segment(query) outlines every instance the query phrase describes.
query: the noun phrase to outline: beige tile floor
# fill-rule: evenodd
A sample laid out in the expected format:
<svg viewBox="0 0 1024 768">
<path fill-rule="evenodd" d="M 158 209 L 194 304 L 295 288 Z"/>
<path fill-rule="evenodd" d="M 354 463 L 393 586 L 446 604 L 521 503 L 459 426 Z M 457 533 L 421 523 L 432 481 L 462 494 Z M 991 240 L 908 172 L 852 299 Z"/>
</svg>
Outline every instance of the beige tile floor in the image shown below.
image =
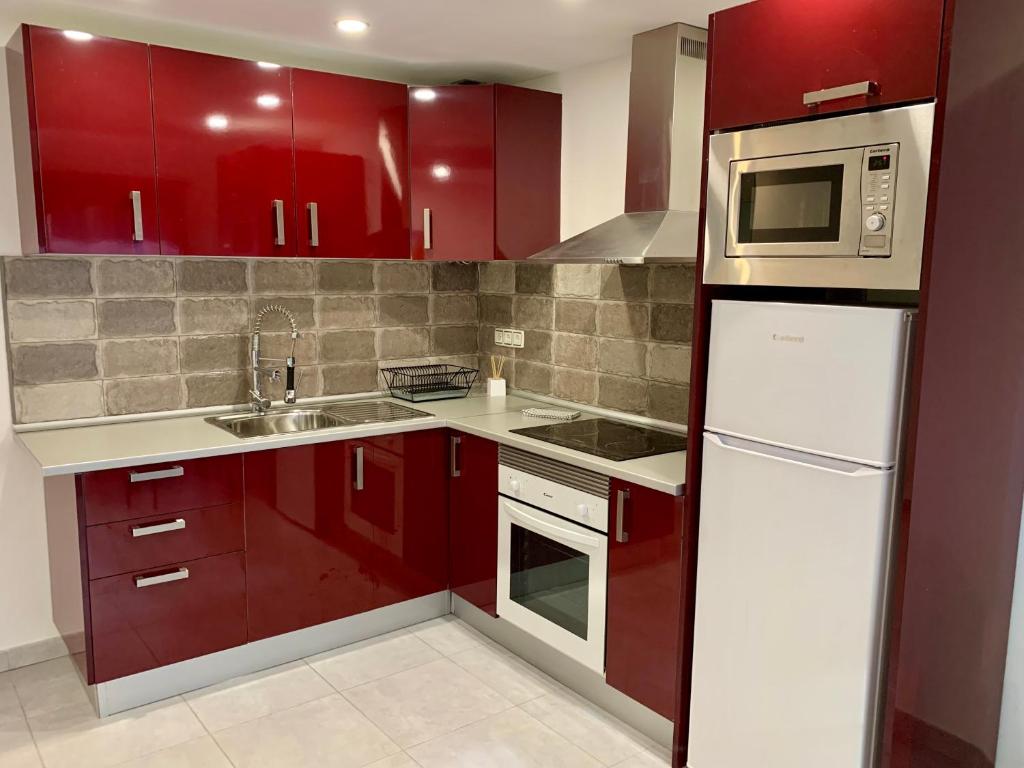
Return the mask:
<svg viewBox="0 0 1024 768">
<path fill-rule="evenodd" d="M 666 751 L 452 617 L 445 617 L 374 639 L 241 678 L 101 720 L 94 715 L 68 658 L 59 659 L 0 674 L 0 768 L 232 768 L 600 768 L 662 768 L 671 765 Z"/>
</svg>

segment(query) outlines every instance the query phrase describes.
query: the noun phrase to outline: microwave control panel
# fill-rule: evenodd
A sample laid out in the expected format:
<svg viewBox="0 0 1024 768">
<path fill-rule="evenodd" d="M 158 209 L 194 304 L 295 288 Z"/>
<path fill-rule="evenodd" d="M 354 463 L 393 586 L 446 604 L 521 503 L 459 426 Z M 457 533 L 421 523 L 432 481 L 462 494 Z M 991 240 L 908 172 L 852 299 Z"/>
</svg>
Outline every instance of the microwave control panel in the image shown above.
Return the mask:
<svg viewBox="0 0 1024 768">
<path fill-rule="evenodd" d="M 862 171 L 862 230 L 860 248 L 860 255 L 866 257 L 889 257 L 892 253 L 892 235 L 896 195 L 899 143 L 867 147 L 864 151 Z"/>
</svg>

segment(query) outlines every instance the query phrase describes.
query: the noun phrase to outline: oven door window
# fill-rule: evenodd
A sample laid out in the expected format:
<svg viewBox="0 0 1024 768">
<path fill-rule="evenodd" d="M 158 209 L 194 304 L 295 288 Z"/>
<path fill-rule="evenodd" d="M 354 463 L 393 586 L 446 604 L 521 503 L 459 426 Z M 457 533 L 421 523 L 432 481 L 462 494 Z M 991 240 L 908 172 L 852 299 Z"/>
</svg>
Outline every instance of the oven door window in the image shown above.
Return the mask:
<svg viewBox="0 0 1024 768">
<path fill-rule="evenodd" d="M 512 523 L 510 555 L 510 599 L 582 639 L 587 640 L 590 563 L 590 557 L 569 546 Z"/>
<path fill-rule="evenodd" d="M 838 164 L 777 170 L 754 171 L 742 173 L 739 180 L 740 186 L 737 237 L 738 243 L 823 243 L 839 241 L 842 208 L 844 165 Z"/>
</svg>

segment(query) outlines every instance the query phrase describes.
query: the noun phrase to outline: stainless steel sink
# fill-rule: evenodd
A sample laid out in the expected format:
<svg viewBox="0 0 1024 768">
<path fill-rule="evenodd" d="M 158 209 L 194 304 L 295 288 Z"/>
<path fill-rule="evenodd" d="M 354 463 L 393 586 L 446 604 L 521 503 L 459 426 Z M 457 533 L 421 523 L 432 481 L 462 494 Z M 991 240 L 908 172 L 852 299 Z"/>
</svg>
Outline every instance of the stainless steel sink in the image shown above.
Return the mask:
<svg viewBox="0 0 1024 768">
<path fill-rule="evenodd" d="M 242 439 L 274 436 L 365 424 L 429 417 L 430 414 L 386 401 L 355 401 L 314 406 L 272 409 L 262 413 L 250 413 L 232 414 L 205 418 L 206 422 L 225 430 Z"/>
</svg>

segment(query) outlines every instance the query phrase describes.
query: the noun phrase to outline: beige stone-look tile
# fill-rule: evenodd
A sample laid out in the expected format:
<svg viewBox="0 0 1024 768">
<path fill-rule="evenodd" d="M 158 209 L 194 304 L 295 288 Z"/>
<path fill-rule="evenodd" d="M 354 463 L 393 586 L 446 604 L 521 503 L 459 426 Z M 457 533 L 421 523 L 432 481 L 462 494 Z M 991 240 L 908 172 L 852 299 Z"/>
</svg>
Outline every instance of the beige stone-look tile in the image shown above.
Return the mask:
<svg viewBox="0 0 1024 768">
<path fill-rule="evenodd" d="M 602 764 L 536 719 L 520 709 L 511 709 L 411 748 L 409 752 L 418 764 L 426 768 L 596 768 Z"/>
<path fill-rule="evenodd" d="M 448 615 L 415 625 L 408 629 L 417 637 L 442 654 L 449 656 L 470 649 L 489 644 L 486 637 L 452 615 Z"/>
<path fill-rule="evenodd" d="M 479 310 L 481 322 L 500 326 L 511 325 L 513 320 L 513 295 L 484 294 L 479 297 Z"/>
<path fill-rule="evenodd" d="M 529 330 L 524 333 L 524 346 L 516 351 L 516 358 L 543 363 L 552 363 L 553 335 L 550 331 Z"/>
<path fill-rule="evenodd" d="M 210 336 L 186 336 L 180 338 L 180 368 L 182 373 L 193 373 L 243 369 L 249 367 L 249 337 L 242 335 L 214 335 Z"/>
<path fill-rule="evenodd" d="M 101 358 L 104 378 L 112 378 L 170 374 L 179 372 L 178 339 L 173 337 L 114 340 L 104 341 L 101 344 Z"/>
<path fill-rule="evenodd" d="M 178 308 L 180 332 L 185 334 L 249 333 L 250 328 L 250 306 L 248 298 L 234 297 L 214 297 L 212 298 L 186 298 L 178 300 Z"/>
<path fill-rule="evenodd" d="M 514 387 L 539 394 L 550 394 L 552 389 L 553 366 L 517 359 L 514 366 L 513 377 Z"/>
<path fill-rule="evenodd" d="M 476 295 L 456 294 L 436 294 L 430 296 L 430 322 L 434 324 L 459 324 L 476 323 L 478 319 L 478 303 Z"/>
<path fill-rule="evenodd" d="M 342 691 L 412 668 L 441 659 L 442 655 L 415 635 L 405 630 L 395 632 L 330 651 L 306 659 L 307 663 L 336 689 Z"/>
<path fill-rule="evenodd" d="M 106 258 L 98 260 L 96 265 L 97 293 L 101 297 L 120 296 L 143 297 L 150 296 L 174 296 L 175 290 L 174 262 L 167 259 L 155 259 L 150 257 L 120 259 Z"/>
<path fill-rule="evenodd" d="M 414 296 L 397 295 L 393 296 L 382 296 L 377 299 L 379 325 L 387 327 L 422 326 L 427 324 L 429 315 L 428 304 L 428 296 L 424 295 Z"/>
<path fill-rule="evenodd" d="M 603 270 L 601 292 L 601 298 L 631 301 L 646 301 L 648 297 L 648 290 L 649 268 L 645 266 L 633 265 L 629 266 L 605 266 Z"/>
<path fill-rule="evenodd" d="M 93 340 L 67 343 L 25 344 L 14 344 L 11 349 L 11 367 L 15 384 L 41 384 L 65 381 L 90 380 L 98 377 L 97 354 L 97 344 Z"/>
<path fill-rule="evenodd" d="M 62 637 L 56 636 L 13 648 L 8 651 L 8 659 L 11 669 L 25 667 L 68 656 L 68 648 Z"/>
<path fill-rule="evenodd" d="M 0 723 L 7 722 L 13 720 L 22 720 L 24 716 L 21 704 L 18 697 L 13 684 L 13 674 L 9 672 L 0 673 Z"/>
<path fill-rule="evenodd" d="M 516 291 L 516 263 L 506 261 L 498 261 L 496 262 L 483 262 L 478 265 L 479 277 L 479 289 L 480 293 L 510 294 Z"/>
<path fill-rule="evenodd" d="M 514 300 L 513 309 L 513 322 L 517 328 L 530 329 L 550 330 L 554 324 L 554 299 L 547 297 L 517 295 Z"/>
<path fill-rule="evenodd" d="M 404 358 L 426 357 L 429 353 L 430 343 L 429 330 L 424 327 L 419 328 L 405 328 L 381 329 L 377 331 L 377 354 L 380 359 L 390 360 Z"/>
<path fill-rule="evenodd" d="M 611 302 L 601 302 L 598 308 L 597 319 L 597 331 L 601 336 L 643 340 L 648 338 L 651 326 L 650 305 L 639 303 Z"/>
<path fill-rule="evenodd" d="M 516 266 L 515 291 L 519 294 L 536 294 L 549 296 L 553 293 L 554 281 L 554 272 L 553 265 L 545 264 L 533 264 L 518 262 Z"/>
<path fill-rule="evenodd" d="M 39 750 L 47 768 L 107 768 L 173 746 L 198 739 L 206 734 L 203 727 L 187 705 L 178 697 L 102 719 L 97 717 L 90 704 L 72 704 L 28 719 Z"/>
<path fill-rule="evenodd" d="M 522 709 L 607 766 L 612 766 L 644 751 L 648 743 L 646 739 L 615 718 L 565 688 L 524 703 Z"/>
<path fill-rule="evenodd" d="M 107 380 L 103 384 L 107 415 L 116 415 L 174 410 L 183 407 L 184 397 L 181 377 L 176 376 L 156 376 Z"/>
<path fill-rule="evenodd" d="M 89 296 L 93 295 L 92 268 L 90 259 L 77 257 L 62 257 L 33 256 L 9 258 L 5 263 L 6 296 L 11 299 L 24 298 L 65 298 Z"/>
<path fill-rule="evenodd" d="M 653 382 L 649 386 L 649 398 L 648 413 L 653 418 L 683 424 L 687 423 L 689 398 L 689 387 L 672 385 Z"/>
<path fill-rule="evenodd" d="M 217 733 L 215 738 L 236 768 L 361 768 L 372 762 L 400 753 L 400 748 L 369 720 L 340 695 L 335 694 L 260 719 L 241 724 Z"/>
<path fill-rule="evenodd" d="M 449 325 L 431 328 L 431 354 L 441 356 L 477 354 L 478 350 L 478 327 L 474 325 Z"/>
<path fill-rule="evenodd" d="M 586 335 L 555 333 L 553 344 L 553 361 L 556 365 L 565 366 L 587 370 L 592 370 L 596 364 L 598 343 L 594 337 Z"/>
<path fill-rule="evenodd" d="M 18 718 L 0 719 L 0 767 L 5 768 L 43 768 L 43 764 L 35 745 L 28 725 L 24 718 L 20 716 L 20 709 Z"/>
<path fill-rule="evenodd" d="M 647 374 L 649 378 L 674 383 L 688 383 L 690 378 L 691 358 L 691 347 L 687 345 L 679 345 L 659 344 L 651 343 L 648 348 L 647 365 Z"/>
<path fill-rule="evenodd" d="M 214 373 L 192 374 L 183 377 L 186 394 L 186 407 L 202 407 L 246 403 L 251 381 L 247 371 L 228 371 Z"/>
<path fill-rule="evenodd" d="M 320 368 L 315 365 L 304 366 L 300 365 L 296 367 L 295 378 L 296 396 L 300 403 L 304 399 L 323 395 Z M 281 377 L 277 382 L 264 377 L 261 383 L 263 395 L 274 401 L 282 401 L 284 397 L 286 380 L 284 366 L 280 364 Z"/>
<path fill-rule="evenodd" d="M 251 305 L 252 318 L 254 323 L 258 313 L 267 307 L 276 305 L 282 307 L 291 313 L 299 330 L 310 330 L 315 329 L 316 325 L 314 313 L 314 298 L 310 296 L 290 296 L 268 295 L 253 297 Z M 289 331 L 291 326 L 285 316 L 278 312 L 267 312 L 263 317 L 262 330 L 274 332 Z"/>
<path fill-rule="evenodd" d="M 431 289 L 436 292 L 475 292 L 478 287 L 478 266 L 474 263 L 439 262 L 431 265 Z"/>
<path fill-rule="evenodd" d="M 331 695 L 334 691 L 321 677 L 302 660 L 231 680 L 184 695 L 189 706 L 208 730 L 215 732 L 320 698 Z"/>
<path fill-rule="evenodd" d="M 318 260 L 315 264 L 317 291 L 321 293 L 357 293 L 370 294 L 374 292 L 374 262 L 367 261 Z"/>
<path fill-rule="evenodd" d="M 512 703 L 448 659 L 442 659 L 345 691 L 344 696 L 403 748 L 431 739 L 511 707 Z"/>
<path fill-rule="evenodd" d="M 555 302 L 555 315 L 554 326 L 555 330 L 563 332 L 585 334 L 593 334 L 597 332 L 597 317 L 598 303 L 594 301 L 568 300 L 560 299 Z"/>
<path fill-rule="evenodd" d="M 30 386 L 14 386 L 15 412 L 20 423 L 26 423 L 101 416 L 104 412 L 102 383 L 98 381 L 91 381 Z"/>
<path fill-rule="evenodd" d="M 176 303 L 173 299 L 157 298 L 148 299 L 107 299 L 98 301 L 97 310 L 99 334 L 106 338 L 158 336 L 175 334 L 177 330 L 176 315 Z"/>
<path fill-rule="evenodd" d="M 652 306 L 651 321 L 651 339 L 658 341 L 664 341 L 682 343 L 690 343 L 692 338 L 693 318 L 693 306 L 680 304 L 656 304 Z"/>
<path fill-rule="evenodd" d="M 461 667 L 485 683 L 514 704 L 518 705 L 559 689 L 558 684 L 535 668 L 503 649 L 490 645 L 480 645 L 454 654 L 450 658 Z"/>
<path fill-rule="evenodd" d="M 177 294 L 185 295 L 211 296 L 245 294 L 249 290 L 248 271 L 247 261 L 218 258 L 206 258 L 188 257 L 177 260 Z"/>
<path fill-rule="evenodd" d="M 601 372 L 613 373 L 626 376 L 642 377 L 646 374 L 647 364 L 647 344 L 642 342 L 614 339 L 601 339 L 599 347 L 598 368 Z"/>
<path fill-rule="evenodd" d="M 322 382 L 322 395 L 355 394 L 377 391 L 380 387 L 378 362 L 360 362 L 355 363 L 336 365 L 326 365 L 321 368 Z"/>
<path fill-rule="evenodd" d="M 299 333 L 299 338 L 293 341 L 289 332 L 261 333 L 261 357 L 283 360 L 293 353 L 298 367 L 318 363 L 318 337 L 316 333 L 309 331 Z M 248 369 L 248 354 L 244 366 Z M 248 346 L 250 337 L 245 337 Z M 273 365 L 283 365 L 283 363 L 276 363 Z"/>
<path fill-rule="evenodd" d="M 97 334 L 97 328 L 95 304 L 93 301 L 9 301 L 7 307 L 10 338 L 14 342 L 27 341 L 69 340 L 95 338 Z"/>
<path fill-rule="evenodd" d="M 232 768 L 231 764 L 211 736 L 204 737 L 165 749 L 119 764 L 116 768 Z"/>
<path fill-rule="evenodd" d="M 341 363 L 376 359 L 375 332 L 371 330 L 348 330 L 346 331 L 324 331 L 319 334 L 319 360 L 324 363 Z"/>
<path fill-rule="evenodd" d="M 369 764 L 366 768 L 422 768 L 414 760 L 403 752 Z"/>
<path fill-rule="evenodd" d="M 695 289 L 695 267 L 691 265 L 661 265 L 650 268 L 650 297 L 652 301 L 693 304 Z"/>
<path fill-rule="evenodd" d="M 554 265 L 554 295 L 561 296 L 595 298 L 600 295 L 602 280 L 602 265 L 570 264 Z"/>
<path fill-rule="evenodd" d="M 429 291 L 431 265 L 422 263 L 384 262 L 376 262 L 375 267 L 375 281 L 377 293 L 425 293 Z"/>
<path fill-rule="evenodd" d="M 646 410 L 648 402 L 648 382 L 642 379 L 602 374 L 598 380 L 598 404 L 604 407 L 635 413 L 642 413 Z"/>
<path fill-rule="evenodd" d="M 328 295 L 321 295 L 316 297 L 316 310 L 318 329 L 360 329 L 371 328 L 377 324 L 377 313 L 376 298 L 372 296 Z"/>
<path fill-rule="evenodd" d="M 285 293 L 308 294 L 313 293 L 314 279 L 313 263 L 311 261 L 288 259 L 259 259 L 253 261 L 253 293 L 262 294 Z"/>
<path fill-rule="evenodd" d="M 552 395 L 559 398 L 585 404 L 593 404 L 597 398 L 597 374 L 589 371 L 567 368 L 555 367 L 552 389 Z"/>
</svg>

